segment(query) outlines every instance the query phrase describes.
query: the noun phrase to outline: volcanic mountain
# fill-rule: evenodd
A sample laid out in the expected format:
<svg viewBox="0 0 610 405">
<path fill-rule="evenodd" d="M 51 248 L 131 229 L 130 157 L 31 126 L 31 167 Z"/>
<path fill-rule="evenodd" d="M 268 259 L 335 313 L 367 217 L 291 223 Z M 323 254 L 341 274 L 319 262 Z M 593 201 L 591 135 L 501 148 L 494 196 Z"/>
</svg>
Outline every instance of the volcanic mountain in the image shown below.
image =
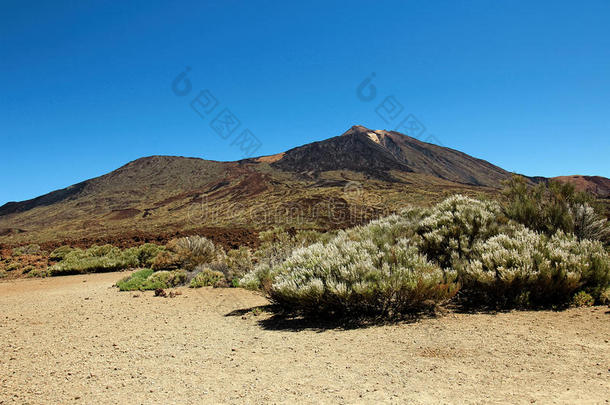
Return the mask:
<svg viewBox="0 0 610 405">
<path fill-rule="evenodd" d="M 221 162 L 192 158 L 165 156 L 153 156 L 135 160 L 112 172 L 27 201 L 7 203 L 0 208 L 0 244 L 10 245 L 33 243 L 54 246 L 65 243 L 85 245 L 108 242 L 125 245 L 147 241 L 163 241 L 175 235 L 198 233 L 230 246 L 255 243 L 257 231 L 278 225 L 300 228 L 330 229 L 352 225 L 398 210 L 408 204 L 427 205 L 455 193 L 497 196 L 502 182 L 512 174 L 489 163 L 455 150 L 423 142 L 396 132 L 369 129 L 356 125 L 342 135 L 298 147 L 276 155 L 252 158 L 234 162 Z"/>
</svg>

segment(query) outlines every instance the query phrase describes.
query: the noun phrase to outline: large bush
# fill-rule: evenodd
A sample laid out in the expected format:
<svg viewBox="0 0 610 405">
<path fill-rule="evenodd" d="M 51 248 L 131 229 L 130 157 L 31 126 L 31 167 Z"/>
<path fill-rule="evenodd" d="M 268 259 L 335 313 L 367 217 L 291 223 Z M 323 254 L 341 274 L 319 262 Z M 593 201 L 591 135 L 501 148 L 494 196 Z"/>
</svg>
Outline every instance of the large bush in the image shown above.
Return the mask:
<svg viewBox="0 0 610 405">
<path fill-rule="evenodd" d="M 606 244 L 610 243 L 610 227 L 601 209 L 596 210 L 597 205 L 593 196 L 585 192 L 579 192 L 571 184 L 555 181 L 543 182 L 536 185 L 530 185 L 522 176 L 515 176 L 506 183 L 504 193 L 508 200 L 504 207 L 504 212 L 507 217 L 535 231 L 544 233 L 550 236 L 559 231 L 567 233 L 573 233 L 580 239 L 594 239 L 602 241 Z"/>
<path fill-rule="evenodd" d="M 477 242 L 483 241 L 497 234 L 501 228 L 501 224 L 506 222 L 501 216 L 500 206 L 496 202 L 481 201 L 459 195 L 455 195 L 436 205 L 421 221 L 417 226 L 417 233 L 420 237 L 416 241 L 421 251 L 444 268 L 455 268 L 471 258 L 472 249 Z"/>
<path fill-rule="evenodd" d="M 606 225 L 587 204 L 573 205 L 577 210 L 568 212 L 574 218 L 572 229 L 577 235 L 559 230 L 551 235 L 546 234 L 551 228 L 545 228 L 544 232 L 531 230 L 507 217 L 507 213 L 496 202 L 482 201 L 456 195 L 428 209 L 408 208 L 399 215 L 394 215 L 340 232 L 336 237 L 305 247 L 296 247 L 292 238 L 274 239 L 275 243 L 288 242 L 288 246 L 266 246 L 265 251 L 281 252 L 269 260 L 259 262 L 255 269 L 240 280 L 240 285 L 247 288 L 262 289 L 271 299 L 284 308 L 308 313 L 361 315 L 370 314 L 396 314 L 415 308 L 425 302 L 438 302 L 452 295 L 457 289 L 455 274 L 462 287 L 460 296 L 463 303 L 497 307 L 559 307 L 569 305 L 576 293 L 580 297 L 591 296 L 595 302 L 606 302 L 610 293 L 610 258 L 602 243 L 587 239 L 600 236 Z M 534 211 L 548 218 L 541 223 L 561 223 L 559 214 L 553 216 L 550 206 L 532 206 Z"/>
<path fill-rule="evenodd" d="M 460 270 L 459 277 L 462 286 L 461 297 L 470 304 L 481 304 L 499 307 L 538 307 L 565 306 L 569 304 L 576 291 L 584 291 L 599 301 L 602 293 L 610 279 L 610 258 L 600 242 L 578 241 L 574 235 L 567 235 L 560 231 L 551 238 L 523 227 L 511 235 L 501 234 L 476 244 L 473 256 L 477 257 Z"/>
<path fill-rule="evenodd" d="M 406 239 L 400 239 L 394 244 L 377 245 L 372 240 L 358 241 L 350 240 L 344 232 L 327 244 L 318 243 L 305 248 L 299 249 L 278 268 L 268 292 L 272 300 L 284 307 L 292 310 L 325 315 L 398 315 L 433 304 L 451 297 L 457 289 L 452 272 L 443 270 L 430 262 Z"/>
</svg>

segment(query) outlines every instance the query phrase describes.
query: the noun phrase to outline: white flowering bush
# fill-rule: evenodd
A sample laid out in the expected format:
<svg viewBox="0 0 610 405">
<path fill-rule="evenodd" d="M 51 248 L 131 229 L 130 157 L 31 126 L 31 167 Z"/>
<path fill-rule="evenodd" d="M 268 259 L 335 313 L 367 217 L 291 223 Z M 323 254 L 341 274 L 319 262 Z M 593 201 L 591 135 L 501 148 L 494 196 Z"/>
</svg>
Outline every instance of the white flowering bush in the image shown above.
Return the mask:
<svg viewBox="0 0 610 405">
<path fill-rule="evenodd" d="M 457 290 L 454 272 L 444 270 L 430 262 L 406 238 L 398 239 L 396 243 L 379 245 L 370 240 L 356 241 L 350 240 L 348 234 L 344 232 L 327 244 L 318 243 L 298 250 L 275 270 L 273 281 L 268 292 L 272 301 L 288 309 L 309 313 L 332 315 L 387 315 L 394 316 L 451 298 Z"/>
<path fill-rule="evenodd" d="M 400 314 L 429 303 L 439 302 L 452 296 L 461 285 L 460 296 L 463 303 L 499 307 L 559 307 L 569 305 L 575 294 L 590 296 L 598 303 L 610 300 L 610 256 L 601 241 L 587 239 L 587 236 L 598 238 L 607 224 L 584 204 L 574 214 L 580 234 L 557 232 L 549 236 L 546 231 L 536 232 L 506 217 L 497 203 L 455 195 L 429 209 L 409 208 L 400 213 L 340 232 L 333 239 L 327 238 L 308 247 L 294 243 L 294 237 L 268 241 L 264 252 L 277 252 L 258 262 L 254 271 L 245 275 L 238 284 L 243 287 L 262 290 L 275 302 L 284 308 L 310 313 L 355 315 L 378 314 Z"/>
<path fill-rule="evenodd" d="M 571 209 L 574 225 L 574 234 L 580 239 L 598 240 L 607 244 L 610 243 L 610 226 L 607 219 L 595 212 L 594 208 L 585 203 L 586 204 L 579 204 Z"/>
<path fill-rule="evenodd" d="M 437 204 L 419 224 L 417 228 L 417 233 L 420 238 L 417 242 L 421 251 L 444 268 L 458 267 L 462 262 L 470 259 L 472 250 L 476 243 L 487 239 L 499 233 L 501 224 L 499 220 L 501 212 L 500 206 L 494 202 L 477 200 L 459 195 L 455 195 Z"/>
<path fill-rule="evenodd" d="M 550 238 L 523 227 L 518 231 L 514 231 L 512 235 L 500 234 L 478 243 L 473 248 L 473 256 L 478 257 L 469 262 L 459 273 L 459 278 L 462 285 L 462 297 L 471 303 L 492 305 L 503 307 L 535 307 L 564 306 L 568 304 L 576 291 L 582 290 L 599 300 L 601 294 L 610 280 L 610 258 L 600 242 L 587 240 L 578 241 L 576 237 L 559 232 Z"/>
</svg>

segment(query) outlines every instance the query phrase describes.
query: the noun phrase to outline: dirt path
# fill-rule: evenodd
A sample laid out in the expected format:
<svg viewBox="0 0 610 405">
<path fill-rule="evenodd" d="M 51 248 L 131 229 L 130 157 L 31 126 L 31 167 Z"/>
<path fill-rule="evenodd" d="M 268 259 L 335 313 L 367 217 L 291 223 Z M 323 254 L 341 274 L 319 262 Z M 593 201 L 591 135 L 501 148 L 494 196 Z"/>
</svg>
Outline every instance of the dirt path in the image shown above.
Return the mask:
<svg viewBox="0 0 610 405">
<path fill-rule="evenodd" d="M 263 298 L 239 289 L 182 289 L 183 295 L 170 299 L 157 298 L 151 293 L 120 293 L 110 286 L 123 275 L 115 273 L 36 280 L 18 280 L 0 283 L 0 404 L 17 403 L 170 403 L 465 403 L 607 403 L 610 398 L 610 315 L 604 307 L 553 312 L 516 312 L 494 315 L 453 314 L 406 324 L 346 330 L 313 330 L 288 322 L 276 322 L 267 314 L 230 312 L 267 303 Z"/>
</svg>

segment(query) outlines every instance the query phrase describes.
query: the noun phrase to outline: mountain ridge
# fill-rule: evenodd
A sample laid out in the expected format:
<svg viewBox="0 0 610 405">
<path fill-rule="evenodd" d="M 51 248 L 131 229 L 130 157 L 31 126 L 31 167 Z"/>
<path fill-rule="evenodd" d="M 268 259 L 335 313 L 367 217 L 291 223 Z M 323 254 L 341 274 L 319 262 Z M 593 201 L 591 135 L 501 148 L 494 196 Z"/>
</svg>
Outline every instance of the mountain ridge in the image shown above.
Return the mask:
<svg viewBox="0 0 610 405">
<path fill-rule="evenodd" d="M 341 135 L 293 148 L 277 154 L 226 162 L 190 157 L 155 155 L 134 160 L 106 174 L 21 202 L 10 202 L 0 207 L 0 244 L 81 240 L 154 240 L 155 235 L 169 235 L 205 229 L 213 236 L 220 232 L 236 239 L 234 229 L 243 229 L 244 234 L 277 225 L 323 229 L 350 226 L 399 209 L 406 204 L 431 204 L 453 193 L 498 197 L 503 182 L 513 174 L 497 166 L 459 151 L 424 142 L 393 131 L 373 130 L 360 126 L 353 126 Z M 541 178 L 530 178 L 532 182 L 549 181 Z"/>
</svg>

